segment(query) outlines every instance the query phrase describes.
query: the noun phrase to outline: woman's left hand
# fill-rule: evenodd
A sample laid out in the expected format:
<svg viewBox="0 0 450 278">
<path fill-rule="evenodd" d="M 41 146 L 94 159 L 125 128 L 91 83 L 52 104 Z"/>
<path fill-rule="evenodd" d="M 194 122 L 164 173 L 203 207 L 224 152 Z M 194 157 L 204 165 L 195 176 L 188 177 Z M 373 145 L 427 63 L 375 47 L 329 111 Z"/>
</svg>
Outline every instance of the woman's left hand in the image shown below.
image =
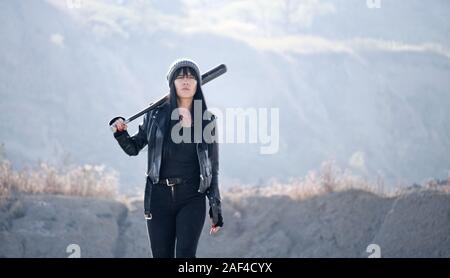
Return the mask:
<svg viewBox="0 0 450 278">
<path fill-rule="evenodd" d="M 223 225 L 223 218 L 220 212 L 218 215 L 218 222 L 216 223 L 215 224 L 212 217 L 210 218 L 211 220 L 212 226 L 211 224 L 210 234 L 216 234 L 220 229 Z M 212 212 L 210 209 L 210 214 L 212 214 Z"/>
<path fill-rule="evenodd" d="M 221 228 L 220 226 L 216 226 L 212 225 L 210 231 L 210 235 L 216 234 L 220 229 Z"/>
</svg>

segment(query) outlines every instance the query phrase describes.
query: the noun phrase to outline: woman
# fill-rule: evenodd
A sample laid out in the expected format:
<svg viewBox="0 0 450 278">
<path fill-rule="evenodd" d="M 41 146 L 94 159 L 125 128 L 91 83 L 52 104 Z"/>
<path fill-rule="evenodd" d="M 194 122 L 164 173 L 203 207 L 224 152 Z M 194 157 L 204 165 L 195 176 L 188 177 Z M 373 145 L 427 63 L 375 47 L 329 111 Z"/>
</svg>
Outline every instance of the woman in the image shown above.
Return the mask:
<svg viewBox="0 0 450 278">
<path fill-rule="evenodd" d="M 130 156 L 137 155 L 142 148 L 148 145 L 148 159 L 147 178 L 144 201 L 144 207 L 152 253 L 155 258 L 173 258 L 176 249 L 176 258 L 187 257 L 195 257 L 198 243 L 206 215 L 206 196 L 209 201 L 209 213 L 212 223 L 210 233 L 216 233 L 223 224 L 221 209 L 221 201 L 218 183 L 218 147 L 215 117 L 207 109 L 201 86 L 201 76 L 199 68 L 194 61 L 187 59 L 181 59 L 174 62 L 169 68 L 167 79 L 169 83 L 170 91 L 168 100 L 145 115 L 136 135 L 128 136 L 127 127 L 122 117 L 115 121 L 116 131 L 114 135 L 122 149 Z"/>
</svg>

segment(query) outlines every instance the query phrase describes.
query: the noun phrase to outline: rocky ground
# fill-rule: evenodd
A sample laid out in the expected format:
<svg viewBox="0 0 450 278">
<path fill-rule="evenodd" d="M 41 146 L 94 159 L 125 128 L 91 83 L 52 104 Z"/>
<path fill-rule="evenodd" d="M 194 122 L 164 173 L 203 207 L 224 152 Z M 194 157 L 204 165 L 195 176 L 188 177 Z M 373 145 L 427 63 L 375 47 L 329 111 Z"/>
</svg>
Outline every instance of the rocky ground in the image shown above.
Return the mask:
<svg viewBox="0 0 450 278">
<path fill-rule="evenodd" d="M 230 193 L 224 194 L 223 203 L 225 226 L 216 237 L 209 235 L 209 220 L 205 225 L 197 253 L 198 257 L 368 257 L 367 247 L 371 244 L 377 244 L 380 248 L 381 257 L 450 257 L 450 194 L 437 190 L 419 188 L 405 192 L 394 197 L 384 197 L 362 190 L 350 190 L 328 193 L 302 200 L 295 200 L 285 196 L 241 195 Z M 19 194 L 10 198 L 0 209 L 0 257 L 67 257 L 72 253 L 66 248 L 71 244 L 79 244 L 81 257 L 151 257 L 142 209 L 142 201 L 122 201 L 88 197 Z"/>
</svg>

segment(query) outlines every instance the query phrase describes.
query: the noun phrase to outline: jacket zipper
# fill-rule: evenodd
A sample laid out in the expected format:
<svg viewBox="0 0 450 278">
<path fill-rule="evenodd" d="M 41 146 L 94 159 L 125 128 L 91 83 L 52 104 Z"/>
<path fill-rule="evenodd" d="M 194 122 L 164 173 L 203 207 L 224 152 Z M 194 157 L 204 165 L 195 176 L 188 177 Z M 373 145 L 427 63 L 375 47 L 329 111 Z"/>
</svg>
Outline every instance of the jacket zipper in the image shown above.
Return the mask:
<svg viewBox="0 0 450 278">
<path fill-rule="evenodd" d="M 199 148 L 198 150 L 199 143 L 196 143 L 196 147 L 197 155 L 199 161 L 200 171 L 200 179 L 201 179 L 199 187 L 198 192 L 201 192 L 200 188 L 202 183 L 203 183 L 204 178 L 202 172 L 202 168 L 203 168 L 199 153 Z"/>
</svg>

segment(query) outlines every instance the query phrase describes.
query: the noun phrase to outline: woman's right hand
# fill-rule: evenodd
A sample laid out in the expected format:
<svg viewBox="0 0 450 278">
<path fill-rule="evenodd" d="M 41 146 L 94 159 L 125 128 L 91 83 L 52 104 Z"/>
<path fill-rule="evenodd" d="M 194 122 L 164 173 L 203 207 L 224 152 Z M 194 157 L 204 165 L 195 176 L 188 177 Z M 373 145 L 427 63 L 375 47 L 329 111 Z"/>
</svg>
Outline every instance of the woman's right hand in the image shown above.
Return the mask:
<svg viewBox="0 0 450 278">
<path fill-rule="evenodd" d="M 123 119 L 121 118 L 120 118 L 116 120 L 114 124 L 116 126 L 117 132 L 123 132 L 121 131 L 127 130 L 127 125 Z"/>
<path fill-rule="evenodd" d="M 127 130 L 127 124 L 125 123 L 125 119 L 122 117 L 114 117 L 109 123 L 110 126 L 113 133 L 120 132 Z"/>
</svg>

